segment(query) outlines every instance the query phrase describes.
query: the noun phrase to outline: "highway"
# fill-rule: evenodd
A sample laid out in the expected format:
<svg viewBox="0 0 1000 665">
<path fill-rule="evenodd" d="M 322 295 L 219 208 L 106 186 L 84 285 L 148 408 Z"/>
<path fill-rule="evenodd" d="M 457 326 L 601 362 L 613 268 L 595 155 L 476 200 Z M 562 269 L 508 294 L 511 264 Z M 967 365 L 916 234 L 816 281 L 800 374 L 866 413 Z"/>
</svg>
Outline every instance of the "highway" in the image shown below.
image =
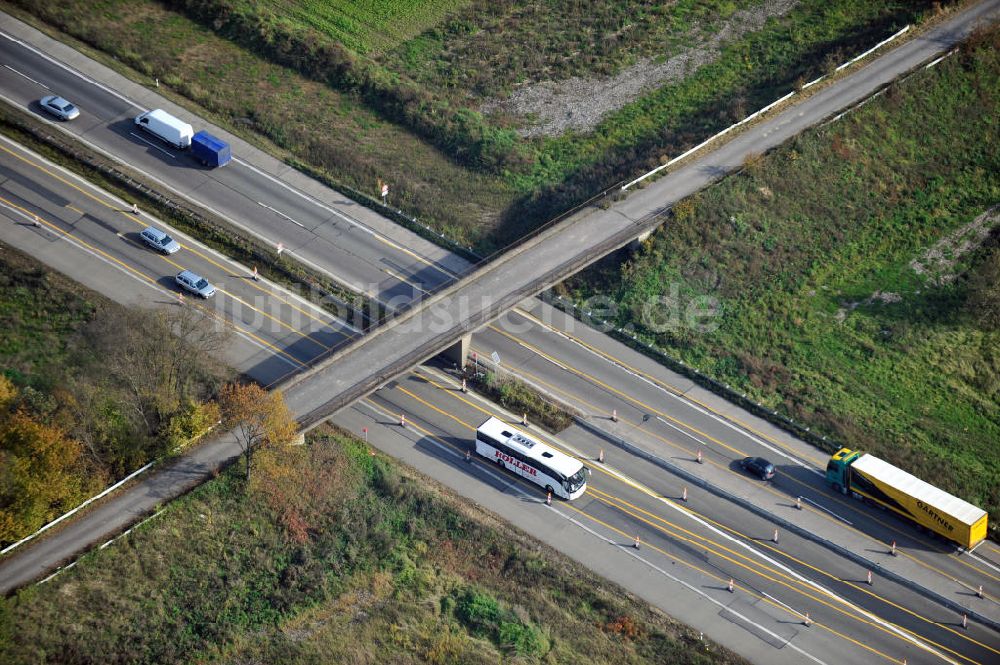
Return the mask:
<svg viewBox="0 0 1000 665">
<path fill-rule="evenodd" d="M 120 302 L 141 307 L 189 308 L 210 319 L 213 328 L 228 332 L 224 361 L 264 383 L 304 367 L 310 360 L 356 337 L 360 332 L 304 298 L 263 279 L 254 280 L 250 270 L 170 229 L 170 233 L 180 242 L 182 249 L 169 257 L 151 249 L 139 239 L 139 233 L 153 222 L 144 213 L 134 214 L 128 204 L 14 144 L 5 137 L 0 137 L 0 212 L 5 218 L 0 237 L 94 290 L 107 293 Z M 215 295 L 206 301 L 184 294 L 174 282 L 174 275 L 186 269 L 205 277 L 219 289 Z M 155 227 L 166 228 L 155 220 Z"/>
<path fill-rule="evenodd" d="M 612 579 L 619 581 L 690 623 L 719 621 L 720 608 L 697 593 L 674 610 L 666 597 L 677 594 L 677 586 L 664 586 L 665 577 L 649 565 L 677 567 L 666 559 L 687 551 L 690 576 L 683 579 L 697 588 L 717 584 L 728 575 L 738 581 L 735 593 L 715 588 L 725 605 L 739 603 L 720 619 L 728 625 L 752 626 L 746 631 L 758 637 L 749 644 L 768 646 L 751 659 L 761 662 L 802 662 L 808 653 L 826 654 L 827 662 L 861 662 L 908 657 L 910 662 L 923 662 L 932 649 L 957 662 L 989 662 L 996 659 L 996 633 L 973 623 L 970 632 L 956 634 L 955 615 L 879 578 L 878 592 L 921 616 L 900 616 L 848 584 L 818 577 L 814 580 L 884 619 L 916 633 L 923 646 L 898 637 L 893 628 L 858 628 L 857 609 L 839 611 L 761 576 L 760 563 L 748 564 L 752 571 L 724 558 L 712 544 L 711 583 L 705 575 L 706 555 L 694 556 L 694 552 L 719 535 L 698 531 L 698 545 L 678 539 L 676 526 L 665 527 L 663 520 L 676 521 L 673 512 L 657 495 L 676 497 L 678 480 L 638 458 L 615 452 L 608 465 L 641 482 L 631 484 L 596 478 L 585 503 L 573 503 L 581 512 L 576 518 L 591 531 L 567 520 L 569 504 L 552 507 L 570 527 L 545 520 L 537 492 L 519 486 L 509 477 L 455 475 L 465 462 L 443 454 L 429 455 L 426 438 L 434 442 L 435 451 L 468 442 L 470 426 L 485 418 L 481 409 L 453 404 L 456 390 L 439 388 L 408 376 L 337 417 L 337 421 L 358 431 L 364 421 L 376 443 L 433 476 L 438 466 L 444 469 L 441 480 L 541 537 L 558 534 L 581 544 L 571 553 Z M 505 365 L 576 406 L 596 424 L 664 454 L 692 461 L 694 447 L 703 446 L 705 475 L 748 496 L 760 503 L 788 502 L 791 496 L 805 495 L 826 506 L 832 501 L 809 471 L 826 464 L 821 455 L 762 422 L 694 388 L 688 380 L 673 375 L 591 331 L 578 327 L 568 332 L 569 322 L 549 312 L 538 314 L 552 323 L 514 319 L 518 333 L 505 333 L 491 327 L 474 338 L 473 345 L 482 358 L 497 350 Z M 951 576 L 966 593 L 981 579 L 996 599 L 998 554 L 992 542 L 975 553 L 981 558 L 964 558 L 880 515 L 870 516 L 871 509 L 839 501 L 835 511 L 848 519 L 860 534 L 870 534 L 868 547 L 881 549 L 896 537 L 903 552 L 940 571 L 926 571 L 928 582 Z M 759 516 L 735 512 L 738 506 L 699 495 L 692 488 L 689 501 L 706 507 L 699 513 L 760 540 L 772 531 Z M 776 448 L 789 456 L 778 463 L 781 475 L 768 498 L 752 492 L 756 484 L 732 470 L 732 461 L 744 453 L 775 457 Z M 783 534 L 780 547 L 800 559 L 837 577 L 858 581 L 859 569 L 814 544 Z M 788 615 L 778 615 L 772 600 L 763 600 L 762 590 L 799 613 L 809 611 L 815 623 L 807 630 Z M 749 648 L 744 632 L 735 637 L 717 627 L 705 632 L 745 654 Z M 594 439 L 573 431 L 570 439 L 585 457 L 594 457 Z M 614 556 L 599 556 L 592 530 L 619 544 Z M 664 560 L 642 560 L 637 574 L 618 557 L 652 556 L 656 547 Z M 79 226 L 86 238 L 104 237 L 100 227 L 86 220 Z M 407 412 L 413 425 L 405 431 L 393 423 L 397 412 Z M 645 545 L 637 554 L 625 546 L 637 532 Z M 819 527 L 846 540 L 833 522 Z M 148 266 L 148 275 L 173 274 L 158 266 Z M 130 232 L 117 226 L 109 247 L 121 242 L 116 233 Z M 612 426 L 607 416 L 615 408 L 620 422 Z M 21 221 L 15 231 L 38 234 Z M 13 176 L 9 186 L 32 189 Z M 246 275 L 246 268 L 233 268 L 232 275 Z M 545 538 L 562 549 L 563 540 Z M 434 380 L 443 386 L 446 379 L 438 373 Z M 811 516 L 823 511 L 811 508 L 803 512 Z M 769 573 L 795 586 L 782 574 Z M 767 620 L 769 633 L 758 628 Z M 570 537 L 569 528 L 582 532 Z M 829 660 L 829 654 L 847 655 Z"/>
<path fill-rule="evenodd" d="M 113 73 L 65 46 L 31 31 L 41 43 L 41 49 L 16 40 L 17 27 L 27 28 L 9 16 L 0 13 L 0 97 L 44 117 L 37 100 L 54 92 L 75 102 L 82 114 L 71 123 L 60 123 L 60 128 L 158 183 L 164 192 L 183 197 L 240 227 L 275 248 L 280 242 L 287 253 L 309 266 L 336 265 L 335 278 L 345 286 L 391 305 L 408 301 L 422 292 L 411 285 L 431 290 L 468 268 L 467 262 L 374 213 L 336 191 L 330 190 L 218 127 L 208 125 L 166 99 Z M 224 168 L 209 170 L 192 157 L 136 130 L 133 117 L 155 106 L 193 123 L 196 131 L 205 128 L 233 144 L 234 162 Z M 87 74 L 95 66 L 104 82 Z"/>
<path fill-rule="evenodd" d="M 471 394 L 462 394 L 458 380 L 433 364 L 415 370 L 336 416 L 333 422 L 358 433 L 365 427 L 379 446 L 563 551 L 571 552 L 605 575 L 758 662 L 804 661 L 811 658 L 835 662 L 991 662 L 1000 655 L 1000 641 L 995 630 L 981 626 L 960 629 L 961 616 L 950 615 L 910 589 L 878 576 L 870 587 L 866 581 L 866 569 L 807 539 L 783 532 L 777 544 L 771 541 L 775 523 L 693 486 L 689 488 L 683 501 L 685 482 L 644 460 L 609 449 L 604 465 L 596 461 L 599 449 L 608 447 L 608 441 L 576 426 L 554 437 L 529 426 L 529 433 L 586 461 L 593 471 L 587 495 L 572 503 L 556 502 L 549 509 L 539 489 L 477 457 L 465 460 L 476 426 L 492 414 L 516 422 L 516 417 Z M 719 618 L 740 627 L 744 631 L 713 630 Z M 647 570 L 622 574 L 615 569 L 638 563 Z M 407 426 L 400 427 L 397 413 L 407 413 Z M 640 549 L 634 549 L 634 536 L 640 537 Z M 734 592 L 728 592 L 728 579 L 734 580 Z M 804 626 L 806 611 L 812 625 Z M 691 622 L 701 615 L 705 623 Z"/>
</svg>

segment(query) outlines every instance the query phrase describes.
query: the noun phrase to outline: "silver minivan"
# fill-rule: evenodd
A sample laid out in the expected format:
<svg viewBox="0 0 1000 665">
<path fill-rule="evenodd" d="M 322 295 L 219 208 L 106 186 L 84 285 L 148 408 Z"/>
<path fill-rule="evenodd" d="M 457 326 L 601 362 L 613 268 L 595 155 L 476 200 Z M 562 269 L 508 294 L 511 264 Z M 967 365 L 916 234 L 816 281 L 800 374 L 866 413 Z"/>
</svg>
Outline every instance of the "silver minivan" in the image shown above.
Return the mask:
<svg viewBox="0 0 1000 665">
<path fill-rule="evenodd" d="M 176 275 L 175 280 L 178 285 L 189 292 L 206 299 L 215 294 L 216 288 L 202 277 L 188 270 L 184 270 Z"/>
<path fill-rule="evenodd" d="M 145 243 L 154 249 L 165 254 L 170 255 L 175 253 L 180 250 L 180 245 L 168 234 L 160 230 L 150 226 L 143 230 L 139 235 Z"/>
</svg>

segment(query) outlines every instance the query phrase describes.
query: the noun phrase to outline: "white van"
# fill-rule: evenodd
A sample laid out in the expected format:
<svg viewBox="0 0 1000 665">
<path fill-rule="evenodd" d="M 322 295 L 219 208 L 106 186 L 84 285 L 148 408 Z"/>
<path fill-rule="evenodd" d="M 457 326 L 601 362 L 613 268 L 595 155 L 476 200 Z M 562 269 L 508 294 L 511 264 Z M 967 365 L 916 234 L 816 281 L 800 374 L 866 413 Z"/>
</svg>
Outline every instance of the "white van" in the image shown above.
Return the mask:
<svg viewBox="0 0 1000 665">
<path fill-rule="evenodd" d="M 191 144 L 193 133 L 192 126 L 160 109 L 157 109 L 141 114 L 135 118 L 135 124 L 139 127 L 168 143 L 182 149 L 188 148 Z"/>
</svg>

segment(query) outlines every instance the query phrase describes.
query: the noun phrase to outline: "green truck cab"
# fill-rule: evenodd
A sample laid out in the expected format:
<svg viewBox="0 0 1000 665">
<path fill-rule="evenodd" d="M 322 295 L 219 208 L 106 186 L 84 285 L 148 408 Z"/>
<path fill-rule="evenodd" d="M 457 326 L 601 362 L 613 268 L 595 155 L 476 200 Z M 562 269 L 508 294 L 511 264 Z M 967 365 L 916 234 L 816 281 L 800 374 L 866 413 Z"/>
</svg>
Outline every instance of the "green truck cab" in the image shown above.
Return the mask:
<svg viewBox="0 0 1000 665">
<path fill-rule="evenodd" d="M 833 490 L 844 494 L 848 493 L 850 487 L 849 468 L 851 463 L 863 454 L 859 451 L 853 451 L 846 448 L 842 448 L 832 456 L 827 465 L 826 472 L 825 481 Z"/>
</svg>

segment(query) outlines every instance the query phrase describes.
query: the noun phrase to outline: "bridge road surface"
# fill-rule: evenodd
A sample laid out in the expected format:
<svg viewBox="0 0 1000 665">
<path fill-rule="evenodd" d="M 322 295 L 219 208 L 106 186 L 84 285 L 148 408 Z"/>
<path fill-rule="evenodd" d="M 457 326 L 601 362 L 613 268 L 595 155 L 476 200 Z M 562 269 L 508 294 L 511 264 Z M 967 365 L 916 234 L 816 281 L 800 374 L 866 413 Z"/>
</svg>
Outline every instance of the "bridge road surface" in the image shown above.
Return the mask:
<svg viewBox="0 0 1000 665">
<path fill-rule="evenodd" d="M 169 487 L 172 485 L 168 482 L 163 484 L 163 487 Z M 60 548 L 54 548 L 58 551 L 62 551 L 64 552 L 66 551 L 64 547 L 62 550 L 58 549 Z M 95 541 L 98 538 L 94 538 Z M 116 527 L 112 527 L 112 529 L 114 528 Z M 209 457 L 211 457 L 210 455 Z M 85 543 L 84 544 L 85 546 Z M 30 580 L 30 577 L 29 578 Z"/>
<path fill-rule="evenodd" d="M 229 133 L 202 120 L 154 92 L 123 77 L 61 43 L 51 39 L 7 15 L 0 12 L 0 96 L 47 119 L 37 102 L 43 96 L 55 93 L 72 101 L 82 110 L 79 118 L 58 127 L 160 184 L 164 194 L 180 195 L 230 221 L 273 247 L 282 242 L 286 252 L 309 266 L 336 265 L 333 276 L 344 285 L 385 302 L 394 299 L 406 301 L 420 294 L 410 284 L 421 284 L 426 290 L 441 285 L 468 268 L 466 260 L 422 238 L 297 171 Z M 212 169 L 203 166 L 190 155 L 137 130 L 132 119 L 149 108 L 161 108 L 191 123 L 196 131 L 205 129 L 231 143 L 235 159 L 228 166 Z"/>
</svg>

